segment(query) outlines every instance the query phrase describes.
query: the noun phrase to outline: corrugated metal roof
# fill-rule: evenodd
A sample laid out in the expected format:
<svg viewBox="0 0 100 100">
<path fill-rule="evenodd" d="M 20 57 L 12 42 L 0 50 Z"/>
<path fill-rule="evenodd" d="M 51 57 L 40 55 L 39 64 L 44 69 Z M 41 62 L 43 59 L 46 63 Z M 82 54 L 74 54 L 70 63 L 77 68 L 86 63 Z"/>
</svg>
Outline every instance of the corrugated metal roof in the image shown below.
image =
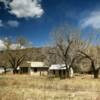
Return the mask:
<svg viewBox="0 0 100 100">
<path fill-rule="evenodd" d="M 48 69 L 51 70 L 61 70 L 66 69 L 65 64 L 53 64 L 55 65 L 50 65 L 52 66 Z"/>
</svg>

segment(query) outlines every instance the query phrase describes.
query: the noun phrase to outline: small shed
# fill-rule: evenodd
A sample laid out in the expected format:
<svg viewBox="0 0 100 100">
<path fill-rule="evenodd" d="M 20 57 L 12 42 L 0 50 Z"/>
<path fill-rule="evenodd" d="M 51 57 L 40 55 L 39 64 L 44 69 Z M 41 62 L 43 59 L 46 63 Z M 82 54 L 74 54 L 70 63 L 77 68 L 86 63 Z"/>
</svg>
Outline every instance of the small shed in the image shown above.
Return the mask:
<svg viewBox="0 0 100 100">
<path fill-rule="evenodd" d="M 66 73 L 66 69 L 65 64 L 54 64 L 50 66 L 49 69 L 49 75 L 51 76 L 52 75 L 61 77 L 65 77 L 67 72 Z"/>
</svg>

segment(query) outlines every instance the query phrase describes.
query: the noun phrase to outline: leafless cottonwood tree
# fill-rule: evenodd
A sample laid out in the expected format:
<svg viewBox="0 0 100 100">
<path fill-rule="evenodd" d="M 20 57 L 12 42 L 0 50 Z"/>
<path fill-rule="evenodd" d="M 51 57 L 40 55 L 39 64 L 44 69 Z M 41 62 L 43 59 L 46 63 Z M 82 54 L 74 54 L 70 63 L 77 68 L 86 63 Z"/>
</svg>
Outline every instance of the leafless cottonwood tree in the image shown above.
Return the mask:
<svg viewBox="0 0 100 100">
<path fill-rule="evenodd" d="M 10 38 L 9 40 L 6 38 L 2 39 L 2 40 L 4 44 L 4 46 L 2 51 L 0 51 L 0 63 L 1 67 L 5 68 L 4 69 L 4 73 L 6 74 L 8 67 L 9 69 L 8 62 L 8 56 L 7 52 L 10 48 L 11 42 Z"/>
<path fill-rule="evenodd" d="M 17 37 L 16 42 L 18 44 L 17 49 L 22 49 L 26 47 L 28 48 L 29 46 L 29 48 L 32 47 L 32 44 L 25 38 L 21 36 L 19 37 Z"/>
<path fill-rule="evenodd" d="M 15 47 L 13 51 L 11 46 L 14 44 L 9 38 L 8 38 L 4 40 L 4 42 L 6 49 L 7 58 L 10 65 L 13 69 L 13 73 L 15 74 L 18 73 L 18 66 L 20 66 L 22 64 L 26 57 L 26 53 L 23 53 L 21 50 L 22 47 L 25 47 L 23 46 L 27 43 L 22 40 L 21 41 L 21 37 L 15 44 L 16 47 Z"/>
<path fill-rule="evenodd" d="M 98 78 L 99 77 L 99 71 L 100 71 L 100 64 L 98 64 L 98 61 L 97 60 L 98 60 L 98 57 L 97 57 L 99 55 L 99 53 L 96 54 L 96 50 L 95 51 L 93 51 L 95 53 L 95 55 L 92 56 L 92 54 L 89 54 L 84 51 L 79 51 L 80 54 L 80 53 L 84 60 L 85 58 L 88 58 L 90 60 L 91 63 L 91 69 L 92 69 L 92 72 L 94 76 L 94 78 Z M 95 48 L 95 47 L 94 47 Z M 92 53 L 92 52 L 91 52 Z M 100 59 L 99 60 L 100 60 Z M 99 66 L 98 66 L 99 65 Z"/>
<path fill-rule="evenodd" d="M 76 58 L 77 60 L 79 56 L 77 52 L 77 51 L 83 49 L 84 45 L 83 47 L 83 43 L 80 39 L 80 35 L 78 31 L 73 29 L 72 27 L 66 26 L 62 26 L 58 28 L 54 31 L 53 31 L 52 35 L 53 33 L 53 49 L 50 51 L 49 49 L 49 57 L 50 57 L 49 61 L 53 60 L 52 59 L 52 55 L 53 57 L 53 59 L 56 60 L 55 63 L 64 63 L 67 71 L 67 77 L 71 78 L 69 77 L 71 77 L 70 73 L 70 69 L 74 69 L 73 68 Z"/>
<path fill-rule="evenodd" d="M 99 45 L 94 45 L 94 42 L 98 40 L 100 41 L 100 39 L 97 38 L 99 38 L 98 35 L 99 34 L 91 34 L 90 36 L 89 34 L 88 40 L 87 44 L 86 42 L 87 48 L 88 49 L 82 50 L 77 51 L 82 55 L 79 56 L 84 57 L 80 60 L 85 59 L 89 59 L 91 64 L 90 68 L 91 68 L 94 78 L 98 78 L 99 77 L 100 65 L 100 45 L 98 44 Z"/>
<path fill-rule="evenodd" d="M 0 51 L 0 68 L 1 66 L 4 70 L 5 75 L 6 73 L 8 68 L 7 63 L 7 56 L 5 52 L 6 51 Z"/>
<path fill-rule="evenodd" d="M 13 69 L 13 72 L 14 74 L 18 73 L 18 68 L 23 62 L 25 60 L 26 54 L 23 54 L 21 51 L 17 50 L 15 51 L 8 51 L 8 60 L 10 64 Z"/>
<path fill-rule="evenodd" d="M 42 53 L 45 57 L 44 61 L 46 66 L 50 66 L 50 65 L 58 63 L 57 62 L 57 57 L 55 53 L 55 48 L 49 46 L 47 47 L 42 48 Z"/>
</svg>

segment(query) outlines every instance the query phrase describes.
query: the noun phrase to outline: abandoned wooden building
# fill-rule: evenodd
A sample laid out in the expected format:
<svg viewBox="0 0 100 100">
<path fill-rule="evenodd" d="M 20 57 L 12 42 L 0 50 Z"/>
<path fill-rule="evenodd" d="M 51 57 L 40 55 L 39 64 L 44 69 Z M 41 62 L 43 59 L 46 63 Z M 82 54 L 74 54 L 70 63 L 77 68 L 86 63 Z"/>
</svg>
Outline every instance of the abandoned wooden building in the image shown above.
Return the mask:
<svg viewBox="0 0 100 100">
<path fill-rule="evenodd" d="M 51 68 L 50 66 L 48 71 L 50 76 L 62 77 L 62 78 L 66 77 L 68 73 L 67 72 L 65 65 L 66 64 L 53 64 L 55 65 L 51 65 Z M 70 78 L 71 77 L 73 77 L 73 68 L 70 68 L 69 71 Z M 68 67 L 69 69 L 69 66 L 67 66 Z"/>
<path fill-rule="evenodd" d="M 66 75 L 66 68 L 64 64 L 53 64 L 55 65 L 50 65 L 52 66 L 48 69 L 50 70 L 48 71 L 50 76 L 54 75 L 55 76 L 65 77 Z"/>
<path fill-rule="evenodd" d="M 40 72 L 41 75 L 41 72 L 47 72 L 48 71 L 48 67 L 46 66 L 45 66 L 44 62 L 39 62 L 27 61 L 27 62 L 21 65 L 20 68 L 20 73 L 23 73 L 21 74 L 25 73 L 24 74 L 27 73 L 31 74 L 32 75 L 35 73 Z"/>
</svg>

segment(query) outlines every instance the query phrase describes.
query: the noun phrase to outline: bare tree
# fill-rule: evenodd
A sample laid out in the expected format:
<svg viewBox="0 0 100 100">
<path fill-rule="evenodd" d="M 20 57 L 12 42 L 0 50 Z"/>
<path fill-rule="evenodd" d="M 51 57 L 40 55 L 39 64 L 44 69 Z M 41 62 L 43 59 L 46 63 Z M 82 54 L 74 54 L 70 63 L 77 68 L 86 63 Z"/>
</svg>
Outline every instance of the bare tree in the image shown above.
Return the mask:
<svg viewBox="0 0 100 100">
<path fill-rule="evenodd" d="M 100 50 L 100 45 L 97 44 L 97 46 L 95 42 L 97 41 L 100 40 L 99 38 L 98 40 L 98 34 L 93 34 L 88 36 L 88 40 L 86 41 L 88 41 L 86 45 L 87 45 L 87 49 L 83 50 L 81 50 L 77 51 L 81 54 L 81 57 L 84 57 L 80 60 L 87 59 L 89 59 L 91 64 L 90 69 L 91 69 L 94 76 L 94 78 L 98 78 L 99 77 L 100 65 L 100 54 L 99 56 Z M 95 46 L 94 44 L 95 43 Z"/>
<path fill-rule="evenodd" d="M 32 47 L 32 45 L 26 38 L 22 37 L 17 37 L 16 42 L 18 44 L 17 48 L 19 49 L 27 47 L 28 49 L 28 47 Z"/>
<path fill-rule="evenodd" d="M 18 73 L 18 68 L 23 62 L 24 60 L 25 62 L 26 54 L 26 53 L 21 50 L 22 48 L 22 46 L 26 45 L 26 41 L 24 40 L 25 41 L 21 40 L 21 38 L 18 39 L 20 40 L 15 42 L 17 43 L 13 43 L 11 40 L 10 41 L 8 37 L 5 41 L 4 39 L 4 43 L 6 48 L 7 58 L 10 65 L 13 69 L 13 73 L 16 74 L 14 73 Z M 14 48 L 10 47 L 14 44 L 15 46 L 14 50 L 11 50 Z"/>
<path fill-rule="evenodd" d="M 8 60 L 10 64 L 13 69 L 13 73 L 16 74 L 14 73 L 18 73 L 18 68 L 23 62 L 24 61 L 25 61 L 26 54 L 22 54 L 24 53 L 18 50 L 15 51 L 9 51 L 8 54 Z"/>
<path fill-rule="evenodd" d="M 67 71 L 67 77 L 71 78 L 69 77 L 71 77 L 70 73 L 70 69 L 73 69 L 73 64 L 74 66 L 75 61 L 79 56 L 77 52 L 79 50 L 84 48 L 83 42 L 80 40 L 80 33 L 78 31 L 71 27 L 67 26 L 61 26 L 61 27 L 57 29 L 54 31 L 53 32 L 53 39 L 54 43 L 53 41 L 54 46 L 53 49 L 55 50 L 49 51 L 49 54 L 52 56 L 50 57 L 55 56 L 52 58 L 56 57 L 54 60 L 56 59 L 56 63 L 64 63 Z"/>
<path fill-rule="evenodd" d="M 7 59 L 8 56 L 7 51 L 10 50 L 11 42 L 11 40 L 6 37 L 7 38 L 3 38 L 2 40 L 4 44 L 3 50 L 0 51 L 0 68 L 1 66 L 4 70 L 5 75 L 6 74 L 8 67 L 9 69 L 8 62 L 8 57 Z"/>
<path fill-rule="evenodd" d="M 55 52 L 55 48 L 51 47 L 47 46 L 49 47 L 46 47 L 42 48 L 42 53 L 45 57 L 44 61 L 46 66 L 50 66 L 52 64 L 56 64 L 57 62 L 57 57 Z"/>
<path fill-rule="evenodd" d="M 11 49 L 11 45 L 12 43 L 11 39 L 6 37 L 6 38 L 3 39 L 3 42 L 5 46 L 5 51 L 7 51 Z"/>
<path fill-rule="evenodd" d="M 91 62 L 91 69 L 92 69 L 92 72 L 94 76 L 94 78 L 98 78 L 99 77 L 100 66 L 97 66 L 97 64 L 96 64 L 96 60 L 99 59 L 97 57 L 96 58 L 94 56 L 93 57 L 87 53 L 83 51 L 79 51 L 80 54 L 80 53 L 84 60 L 85 58 L 88 58 L 90 61 Z M 96 55 L 96 56 L 98 56 Z"/>
<path fill-rule="evenodd" d="M 8 68 L 7 63 L 7 56 L 5 51 L 0 51 L 0 68 L 1 66 L 4 70 L 5 75 L 6 73 Z"/>
</svg>

